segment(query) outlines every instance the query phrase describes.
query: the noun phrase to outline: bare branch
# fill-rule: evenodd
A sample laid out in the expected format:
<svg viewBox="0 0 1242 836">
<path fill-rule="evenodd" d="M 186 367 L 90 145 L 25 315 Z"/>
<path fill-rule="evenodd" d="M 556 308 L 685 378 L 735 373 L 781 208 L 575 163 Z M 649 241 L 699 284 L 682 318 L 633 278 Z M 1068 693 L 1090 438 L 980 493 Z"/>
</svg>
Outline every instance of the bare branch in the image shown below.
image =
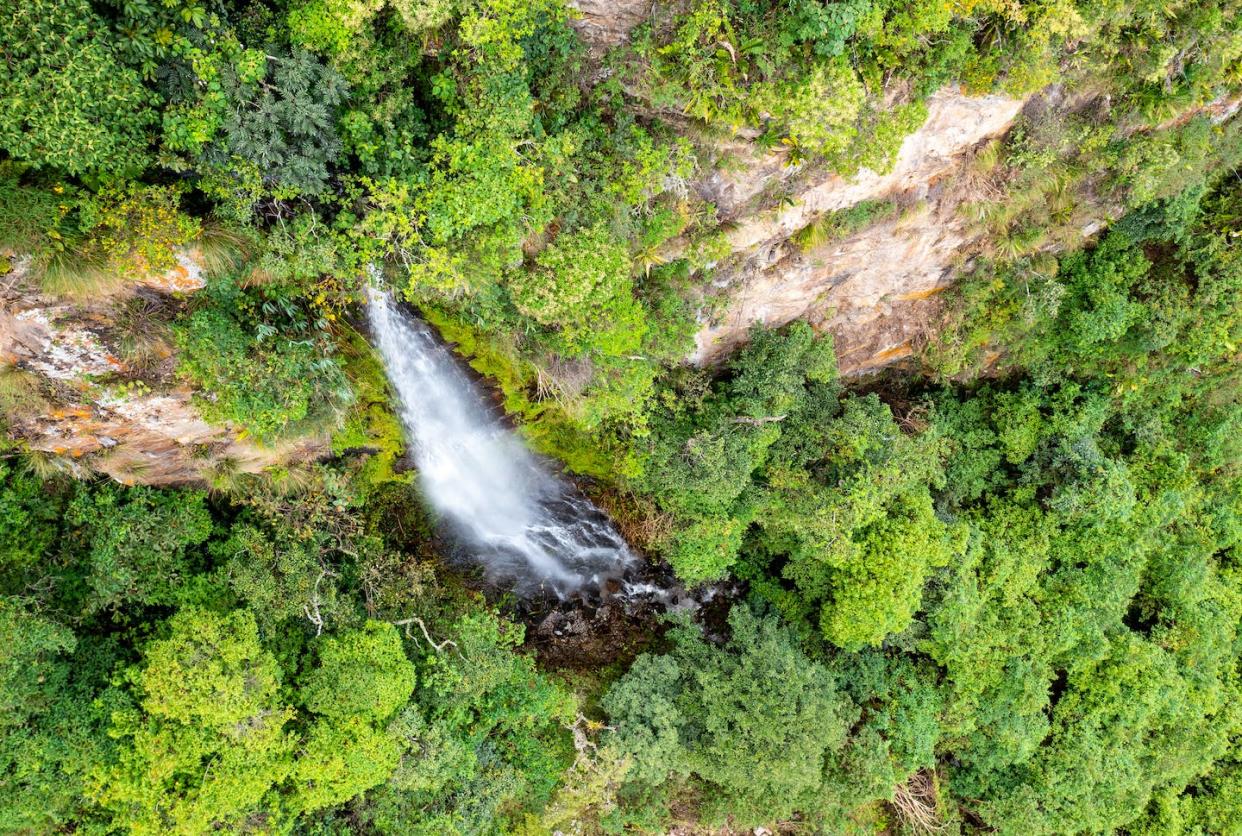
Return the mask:
<svg viewBox="0 0 1242 836">
<path fill-rule="evenodd" d="M 748 417 L 735 417 L 730 419 L 730 423 L 739 424 L 743 424 L 751 426 L 760 426 L 769 423 L 775 423 L 780 422 L 786 419 L 787 415 L 782 414 L 778 416 L 768 416 L 756 418 Z"/>
<path fill-rule="evenodd" d="M 327 569 L 323 569 L 316 581 L 309 605 L 304 605 L 304 612 L 309 621 L 316 626 L 316 637 L 320 636 L 323 630 L 324 622 L 320 609 L 320 602 L 319 591 L 321 582 L 330 574 Z"/>
<path fill-rule="evenodd" d="M 448 638 L 438 644 L 432 639 L 427 628 L 421 618 L 415 617 L 390 622 L 396 626 L 404 626 L 406 629 L 406 635 L 410 638 L 415 638 L 410 630 L 410 624 L 417 624 L 420 628 L 426 640 L 433 648 L 437 652 L 442 652 L 445 647 L 451 645 L 455 648 L 457 647 L 456 643 Z"/>
</svg>

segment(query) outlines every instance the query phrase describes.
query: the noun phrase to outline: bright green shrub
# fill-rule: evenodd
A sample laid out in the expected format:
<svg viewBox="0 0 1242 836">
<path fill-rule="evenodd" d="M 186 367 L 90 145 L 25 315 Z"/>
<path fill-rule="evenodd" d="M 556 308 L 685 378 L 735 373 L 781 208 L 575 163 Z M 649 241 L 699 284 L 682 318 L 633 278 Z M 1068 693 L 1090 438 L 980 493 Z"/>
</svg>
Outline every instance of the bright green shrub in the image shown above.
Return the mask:
<svg viewBox="0 0 1242 836">
<path fill-rule="evenodd" d="M 300 682 L 301 699 L 308 710 L 319 717 L 311 727 L 292 775 L 295 789 L 294 804 L 309 811 L 339 804 L 385 781 L 396 769 L 404 748 L 403 741 L 385 727 L 387 722 L 409 700 L 415 685 L 415 667 L 406 657 L 396 628 L 392 624 L 370 621 L 362 628 L 322 638 L 316 648 L 317 664 L 303 675 Z"/>
<path fill-rule="evenodd" d="M 850 147 L 839 159 L 835 166 L 841 171 L 852 172 L 854 166 L 882 173 L 890 172 L 893 168 L 906 137 L 918 130 L 926 122 L 928 111 L 926 104 L 919 101 L 880 110 L 873 109 L 866 113 Z"/>
<path fill-rule="evenodd" d="M 659 396 L 668 411 L 653 418 L 651 435 L 645 444 L 647 458 L 639 485 L 659 502 L 661 507 L 685 521 L 667 545 L 669 559 L 683 579 L 698 581 L 717 578 L 735 561 L 741 536 L 766 498 L 754 483 L 788 424 L 797 423 L 802 412 L 827 402 L 835 407 L 835 361 L 829 340 L 816 339 L 805 323 L 795 323 L 783 331 L 753 330 L 751 343 L 730 360 L 730 376 L 696 404 L 669 390 Z"/>
<path fill-rule="evenodd" d="M 76 642 L 74 635 L 68 628 L 30 612 L 19 598 L 3 597 L 0 601 L 0 637 L 3 641 L 0 659 L 0 728 L 6 731 L 9 727 L 22 725 L 33 715 L 44 713 L 57 696 L 55 691 L 64 687 L 67 671 L 61 663 L 61 657 L 74 649 Z"/>
<path fill-rule="evenodd" d="M 164 272 L 176 266 L 176 251 L 201 234 L 201 223 L 180 211 L 180 190 L 173 187 L 145 187 L 131 184 L 123 188 L 104 189 L 79 205 L 80 229 L 89 237 L 84 246 L 98 253 L 109 264 L 109 269 L 133 279 Z"/>
<path fill-rule="evenodd" d="M 396 768 L 402 755 L 402 747 L 397 739 L 358 716 L 350 716 L 334 721 L 317 721 L 311 726 L 291 776 L 294 787 L 292 802 L 298 809 L 308 811 L 329 808 L 343 803 L 384 782 Z"/>
<path fill-rule="evenodd" d="M 387 623 L 369 622 L 361 629 L 325 637 L 317 645 L 318 665 L 303 676 L 300 683 L 303 704 L 313 713 L 330 718 L 350 716 L 382 724 L 406 703 L 414 689 L 414 666 L 407 660 L 396 628 Z"/>
<path fill-rule="evenodd" d="M 712 517 L 692 523 L 673 535 L 672 542 L 668 545 L 667 558 L 681 580 L 693 584 L 724 579 L 736 560 L 747 525 L 747 521 L 730 517 Z"/>
<path fill-rule="evenodd" d="M 771 114 L 786 143 L 809 155 L 833 156 L 842 152 L 850 145 L 865 96 L 865 91 L 855 72 L 846 60 L 839 59 L 817 63 L 802 77 L 767 86 L 756 86 L 752 93 L 755 107 Z"/>
<path fill-rule="evenodd" d="M 150 163 L 147 132 L 154 121 L 157 97 L 144 87 L 138 74 L 120 57 L 108 25 L 85 0 L 34 0 L 13 6 L 0 22 L 0 41 L 5 44 L 5 61 L 0 64 L 0 146 L 14 157 L 72 174 L 138 174 Z"/>
<path fill-rule="evenodd" d="M 184 723 L 193 723 L 208 727 L 230 726 L 258 714 L 277 693 L 280 673 L 275 660 L 259 647 L 253 616 L 240 611 L 225 618 L 200 610 L 185 610 L 170 622 L 171 636 L 152 643 L 145 652 L 145 665 L 133 680 L 140 690 L 142 707 L 151 714 Z"/>
<path fill-rule="evenodd" d="M 362 37 L 363 29 L 369 24 L 371 19 L 385 4 L 385 0 L 310 0 L 292 5 L 288 18 L 291 35 L 302 46 L 330 54 L 345 52 Z"/>
<path fill-rule="evenodd" d="M 340 408 L 350 400 L 349 386 L 339 363 L 329 354 L 323 339 L 293 318 L 287 332 L 276 331 L 269 325 L 261 325 L 262 331 L 249 329 L 222 308 L 212 307 L 198 310 L 177 326 L 176 337 L 180 349 L 178 372 L 201 390 L 196 402 L 207 419 L 231 421 L 264 443 L 332 421 Z"/>
<path fill-rule="evenodd" d="M 63 512 L 63 501 L 59 492 L 50 485 L 22 472 L 10 463 L 0 461 L 0 578 L 20 577 L 21 573 L 40 562 L 51 550 L 59 534 L 59 522 Z"/>
<path fill-rule="evenodd" d="M 536 258 L 536 269 L 516 274 L 510 284 L 510 292 L 519 311 L 543 325 L 556 330 L 556 346 L 567 355 L 600 353 L 615 356 L 634 352 L 641 343 L 646 329 L 644 313 L 633 294 L 628 255 L 625 247 L 611 238 L 601 225 L 590 229 L 565 235 L 546 247 Z"/>
<path fill-rule="evenodd" d="M 934 515 L 929 487 L 942 483 L 942 444 L 934 434 L 908 437 L 895 423 L 888 408 L 873 397 L 848 399 L 841 414 L 833 419 L 813 413 L 803 418 L 797 430 L 773 450 L 779 465 L 769 468 L 770 500 L 757 519 L 763 551 L 787 556 L 781 575 L 792 582 L 806 604 L 816 604 L 823 633 L 833 644 L 855 650 L 880 641 L 908 626 L 921 601 L 923 587 L 934 569 L 947 563 L 961 547 L 962 531 L 951 529 Z M 812 479 L 796 468 L 805 468 L 820 475 Z M 806 423 L 815 417 L 821 423 L 812 430 Z M 779 449 L 786 442 L 794 447 L 787 452 Z"/>
<path fill-rule="evenodd" d="M 3 710 L 0 731 L 0 829 L 13 832 L 44 832 L 66 825 L 88 814 L 82 778 L 105 759 L 109 743 L 100 726 L 102 711 L 92 704 L 93 695 L 107 684 L 97 662 L 91 649 L 101 646 L 97 638 L 89 637 L 83 643 L 67 628 L 35 609 L 40 606 L 27 598 L 0 597 L 0 706 Z"/>
<path fill-rule="evenodd" d="M 187 832 L 237 826 L 263 807 L 265 798 L 290 770 L 294 741 L 284 728 L 294 712 L 279 703 L 280 669 L 271 654 L 261 648 L 253 618 L 243 611 L 224 617 L 203 610 L 187 609 L 172 617 L 167 637 L 152 642 L 146 649 L 143 663 L 129 674 L 133 703 L 114 712 L 112 734 L 119 740 L 117 760 L 98 769 L 91 778 L 91 797 L 113 816 L 113 823 L 136 832 L 161 832 L 170 828 Z"/>
<path fill-rule="evenodd" d="M 948 563 L 956 551 L 942 523 L 933 515 L 929 497 L 915 500 L 899 499 L 889 508 L 885 518 L 854 535 L 855 554 L 837 566 L 830 557 L 827 561 L 832 568 L 828 574 L 829 602 L 823 605 L 820 625 L 826 638 L 838 646 L 849 649 L 878 644 L 886 637 L 907 628 L 921 603 L 923 587 L 933 570 Z M 816 583 L 801 572 L 796 570 L 789 572 L 804 584 Z"/>
</svg>

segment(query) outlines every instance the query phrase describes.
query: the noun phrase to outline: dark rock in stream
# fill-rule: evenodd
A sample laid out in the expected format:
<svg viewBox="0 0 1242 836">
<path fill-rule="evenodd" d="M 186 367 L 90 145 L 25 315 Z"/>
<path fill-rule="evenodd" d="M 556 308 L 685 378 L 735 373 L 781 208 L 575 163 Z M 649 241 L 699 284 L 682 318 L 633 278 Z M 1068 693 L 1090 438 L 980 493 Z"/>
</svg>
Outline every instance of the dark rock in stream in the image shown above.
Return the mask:
<svg viewBox="0 0 1242 836">
<path fill-rule="evenodd" d="M 591 670 L 619 662 L 627 664 L 660 638 L 673 622 L 665 616 L 676 613 L 688 615 L 699 624 L 710 641 L 722 641 L 726 636 L 728 611 L 743 592 L 743 587 L 735 582 L 707 585 L 688 591 L 675 582 L 665 566 L 643 564 L 641 577 L 631 580 L 610 580 L 595 598 L 578 597 L 551 604 L 548 610 L 526 612 L 527 645 L 535 651 L 542 665 L 549 668 Z"/>
<path fill-rule="evenodd" d="M 648 604 L 636 610 L 609 601 L 593 609 L 560 607 L 546 614 L 528 633 L 528 643 L 536 652 L 542 665 L 552 668 L 569 669 L 594 669 L 619 661 L 628 661 L 634 658 L 663 631 L 658 619 L 660 607 Z"/>
</svg>

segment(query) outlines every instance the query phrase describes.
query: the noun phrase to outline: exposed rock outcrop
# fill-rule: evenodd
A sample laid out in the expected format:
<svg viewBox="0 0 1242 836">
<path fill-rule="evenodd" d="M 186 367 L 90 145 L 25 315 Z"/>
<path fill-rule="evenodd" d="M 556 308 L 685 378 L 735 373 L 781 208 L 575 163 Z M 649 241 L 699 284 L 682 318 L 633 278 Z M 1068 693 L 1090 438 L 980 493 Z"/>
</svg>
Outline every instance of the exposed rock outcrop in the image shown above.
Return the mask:
<svg viewBox="0 0 1242 836">
<path fill-rule="evenodd" d="M 924 125 L 905 139 L 892 169 L 883 175 L 865 169 L 852 178 L 790 170 L 785 152 L 759 153 L 742 131 L 735 139 L 715 143 L 718 156 L 729 163 L 708 172 L 694 184 L 697 192 L 716 206 L 733 257 L 713 277 L 713 295 L 724 299 L 698 333 L 692 361 L 702 364 L 715 362 L 742 343 L 753 322 L 780 325 L 801 317 L 834 335 L 843 373 L 863 373 L 909 356 L 935 317 L 938 293 L 953 283 L 959 266 L 967 261 L 975 241 L 956 211 L 965 196 L 949 185 L 966 157 L 977 145 L 1007 132 L 1026 102 L 1000 95 L 969 96 L 950 86 L 931 96 Z M 596 56 L 627 41 L 633 28 L 659 13 L 666 23 L 670 19 L 668 6 L 630 0 L 572 0 L 580 16 L 573 24 Z M 885 221 L 804 254 L 788 239 L 822 214 L 879 199 L 893 199 L 912 209 L 903 219 Z M 792 189 L 783 209 L 755 212 L 755 207 L 773 187 Z M 678 240 L 660 255 L 668 259 L 682 255 L 688 242 Z"/>
<path fill-rule="evenodd" d="M 653 7 L 651 0 L 571 0 L 571 4 L 580 15 L 572 23 L 593 54 L 599 55 L 627 40 L 632 29 L 644 21 L 651 14 Z"/>
<path fill-rule="evenodd" d="M 122 482 L 161 485 L 201 481 L 213 471 L 256 472 L 280 463 L 317 458 L 327 450 L 327 438 L 304 438 L 271 447 L 260 446 L 228 426 L 205 421 L 195 407 L 191 390 L 171 382 L 153 387 L 132 372 L 109 344 L 116 304 L 124 301 L 124 294 L 77 305 L 46 297 L 23 283 L 19 270 L 0 287 L 0 362 L 30 376 L 45 395 L 46 409 L 13 411 L 9 431 L 24 440 L 30 448 L 88 462 L 90 467 Z M 178 265 L 167 274 L 136 283 L 161 292 L 187 292 L 203 287 L 201 260 L 195 253 L 181 253 Z"/>
<path fill-rule="evenodd" d="M 1092 93 L 1072 95 L 1055 85 L 1024 100 L 995 95 L 971 97 L 950 86 L 930 97 L 926 123 L 905 139 L 891 171 L 883 175 L 864 170 L 852 178 L 790 170 L 782 153 L 757 154 L 742 139 L 720 145 L 732 164 L 709 173 L 696 183 L 699 193 L 716 204 L 731 255 L 713 273 L 710 297 L 691 360 L 702 365 L 717 362 L 746 340 L 749 328 L 757 321 L 775 327 L 799 318 L 834 336 L 841 369 L 847 376 L 876 370 L 914 355 L 939 322 L 940 293 L 952 285 L 988 243 L 962 218 L 961 205 L 982 198 L 965 170 L 978 147 L 1006 134 L 1020 113 L 1027 112 L 1037 119 L 1048 111 L 1077 111 L 1097 101 Z M 790 238 L 825 214 L 876 200 L 892 202 L 901 217 L 888 213 L 866 227 L 803 252 Z M 1125 207 L 1083 195 L 1079 199 L 1089 217 L 1074 231 L 1086 240 L 1122 214 Z M 1242 97 L 1224 96 L 1157 127 L 1167 128 L 1204 113 L 1218 124 L 1233 117 L 1242 107 Z M 783 208 L 755 209 L 775 193 Z"/>
<path fill-rule="evenodd" d="M 785 207 L 746 215 L 746 209 L 771 183 L 793 177 L 780 153 L 752 157 L 732 173 L 714 172 L 700 183 L 700 189 L 712 196 L 724 217 L 735 219 L 725 235 L 734 255 L 714 276 L 716 290 L 725 303 L 698 333 L 694 362 L 712 363 L 741 344 L 753 322 L 777 326 L 802 317 L 835 337 L 843 373 L 858 373 L 881 367 L 910 354 L 935 308 L 937 294 L 953 282 L 956 268 L 970 257 L 972 238 L 956 209 L 968 196 L 954 183 L 967 155 L 977 146 L 1006 132 L 1023 107 L 1023 100 L 994 95 L 975 97 L 947 87 L 930 98 L 926 123 L 904 141 L 892 170 L 884 175 L 865 170 L 849 180 L 830 173 L 802 181 Z M 891 200 L 905 209 L 901 218 L 884 220 L 858 232 L 803 253 L 789 238 L 825 213 L 847 208 L 866 200 Z"/>
</svg>

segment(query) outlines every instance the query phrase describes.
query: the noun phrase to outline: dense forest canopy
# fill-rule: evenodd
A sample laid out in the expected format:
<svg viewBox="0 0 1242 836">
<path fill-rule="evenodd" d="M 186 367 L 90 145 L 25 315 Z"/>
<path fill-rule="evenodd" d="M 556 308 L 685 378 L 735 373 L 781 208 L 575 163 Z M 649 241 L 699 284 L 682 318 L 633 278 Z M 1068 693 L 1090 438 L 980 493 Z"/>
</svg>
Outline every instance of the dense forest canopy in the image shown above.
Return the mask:
<svg viewBox="0 0 1242 836">
<path fill-rule="evenodd" d="M 576 8 L 555 0 L 8 0 L 0 4 L 0 285 L 106 319 L 116 364 L 77 387 L 38 375 L 16 356 L 0 358 L 0 832 L 20 833 L 683 833 L 770 826 L 801 833 L 1242 834 L 1242 176 L 1242 13 L 1231 0 L 684 0 L 647 4 L 624 40 L 586 43 Z M 694 184 L 739 137 L 794 172 L 888 171 L 936 92 L 1037 99 L 1004 135 L 969 151 L 962 214 L 979 239 L 911 363 L 869 378 L 841 376 L 832 337 L 801 321 L 752 331 L 745 345 L 711 368 L 684 362 L 719 296 L 712 276 L 732 255 L 728 219 Z M 382 367 L 355 325 L 368 275 L 402 295 L 489 379 L 529 445 L 575 472 L 646 558 L 689 586 L 718 583 L 724 610 L 639 619 L 607 653 L 566 663 L 534 654 L 526 633 L 537 615 L 451 566 L 409 470 Z M 325 455 L 286 459 L 257 473 L 201 444 L 195 476 L 151 487 L 138 464 L 120 482 L 90 475 L 96 463 L 34 446 L 24 427 L 66 401 L 116 400 L 154 388 L 191 390 L 196 414 L 265 449 L 285 451 L 311 435 L 331 438 Z M 793 237 L 810 249 L 902 211 L 881 201 L 823 213 Z M 136 293 L 140 280 L 174 270 L 192 250 L 206 281 L 196 293 Z"/>
</svg>

